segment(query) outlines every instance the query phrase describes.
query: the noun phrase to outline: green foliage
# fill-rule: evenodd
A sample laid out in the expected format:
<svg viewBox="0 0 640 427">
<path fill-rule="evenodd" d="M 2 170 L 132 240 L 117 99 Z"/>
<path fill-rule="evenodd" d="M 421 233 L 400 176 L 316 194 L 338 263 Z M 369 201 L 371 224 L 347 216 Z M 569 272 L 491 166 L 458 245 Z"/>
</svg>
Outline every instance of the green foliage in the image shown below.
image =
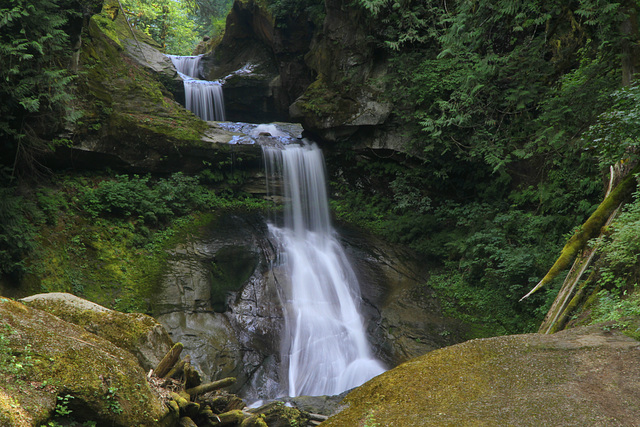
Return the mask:
<svg viewBox="0 0 640 427">
<path fill-rule="evenodd" d="M 276 19 L 276 25 L 282 28 L 288 27 L 288 22 L 300 20 L 302 16 L 306 16 L 310 21 L 314 22 L 317 27 L 321 27 L 325 16 L 324 4 L 324 0 L 267 0 L 269 9 Z"/>
<path fill-rule="evenodd" d="M 602 264 L 599 270 L 600 277 L 598 284 L 603 288 L 612 292 L 614 296 L 619 296 L 626 291 L 635 288 L 640 281 L 640 239 L 637 238 L 640 234 L 640 190 L 634 194 L 634 201 L 626 205 L 623 212 L 616 218 L 609 228 L 608 233 L 595 241 L 598 252 L 602 255 Z"/>
<path fill-rule="evenodd" d="M 162 178 L 120 175 L 112 176 L 83 176 L 60 174 L 51 177 L 50 182 L 18 197 L 9 192 L 0 203 L 8 203 L 13 208 L 0 210 L 0 215 L 10 214 L 16 217 L 19 226 L 31 231 L 28 250 L 16 251 L 8 261 L 3 258 L 4 266 L 18 266 L 23 273 L 21 277 L 4 275 L 13 283 L 19 283 L 23 293 L 54 292 L 69 292 L 121 311 L 150 312 L 152 298 L 167 261 L 167 249 L 212 220 L 215 213 L 225 209 L 265 210 L 269 206 L 266 202 L 234 193 L 228 188 L 216 191 L 200 183 L 200 177 L 177 174 Z M 6 235 L 9 241 L 23 242 L 24 232 L 13 227 Z M 7 230 L 12 221 L 5 220 L 0 223 L 0 230 Z"/>
<path fill-rule="evenodd" d="M 185 0 L 178 1 L 168 0 L 122 0 L 123 7 L 131 25 L 148 34 L 165 49 L 167 53 L 179 55 L 191 55 L 195 47 L 204 35 L 211 35 L 215 37 L 220 30 L 219 23 L 226 15 L 230 9 L 232 0 L 195 0 L 191 1 Z"/>
<path fill-rule="evenodd" d="M 71 395 L 67 394 L 64 396 L 57 396 L 58 403 L 57 403 L 55 408 L 55 412 L 58 417 L 66 417 L 70 415 L 72 411 L 68 406 L 70 401 L 75 398 Z"/>
<path fill-rule="evenodd" d="M 33 223 L 29 221 L 28 215 L 33 211 L 34 206 L 23 197 L 17 194 L 17 190 L 12 187 L 0 187 L 0 275 L 9 275 L 17 278 L 26 272 L 24 258 L 34 247 L 34 240 L 36 229 Z"/>
<path fill-rule="evenodd" d="M 4 142 L 0 146 L 0 150 L 11 154 L 15 159 L 12 165 L 8 163 L 9 157 L 2 156 L 4 161 L 12 167 L 23 170 L 33 169 L 37 164 L 37 157 L 39 153 L 50 148 L 52 142 L 42 138 L 54 133 L 62 123 L 61 118 L 66 116 L 68 120 L 75 120 L 70 105 L 72 98 L 69 88 L 73 78 L 66 69 L 69 52 L 69 35 L 64 31 L 69 20 L 76 13 L 69 9 L 72 4 L 68 1 L 59 2 L 47 0 L 14 0 L 0 8 L 0 60 L 3 65 L 0 69 L 0 97 L 3 101 L 0 105 L 0 139 Z"/>
<path fill-rule="evenodd" d="M 640 85 L 636 84 L 622 88 L 610 94 L 614 104 L 606 111 L 599 116 L 597 120 L 582 137 L 586 144 L 593 144 L 599 156 L 601 163 L 604 167 L 615 164 L 621 161 L 636 161 L 640 144 Z"/>
<path fill-rule="evenodd" d="M 155 224 L 161 221 L 165 221 L 172 217 L 186 214 L 191 209 L 200 209 L 213 202 L 211 194 L 207 193 L 204 187 L 198 187 L 198 178 L 176 173 L 168 179 L 162 179 L 151 184 L 149 176 L 143 177 L 137 176 L 118 175 L 112 180 L 106 180 L 99 182 L 95 188 L 84 188 L 80 197 L 80 206 L 90 215 L 94 217 L 108 214 L 122 218 L 136 217 L 147 223 Z"/>
<path fill-rule="evenodd" d="M 433 1 L 391 0 L 360 0 L 359 4 L 371 13 L 374 27 L 384 28 L 376 33 L 378 42 L 389 49 L 393 69 L 389 97 L 396 105 L 395 115 L 406 123 L 411 136 L 408 140 L 409 148 L 418 151 L 438 168 L 440 176 L 447 177 L 451 161 L 438 161 L 442 157 L 472 163 L 481 172 L 504 174 L 512 163 L 543 155 L 547 157 L 555 155 L 557 149 L 574 143 L 576 138 L 611 102 L 608 96 L 619 80 L 620 54 L 625 36 L 618 29 L 627 15 L 620 4 L 603 4 L 599 1 L 583 0 L 567 5 L 560 2 L 537 1 L 524 3 L 510 1 L 445 3 Z"/>
<path fill-rule="evenodd" d="M 108 402 L 108 407 L 113 413 L 118 414 L 122 413 L 123 409 L 117 399 L 118 388 L 111 386 L 107 390 L 106 398 Z"/>
<path fill-rule="evenodd" d="M 15 378 L 20 379 L 27 373 L 27 369 L 32 365 L 32 359 L 33 357 L 30 345 L 28 345 L 21 351 L 15 351 L 12 347 L 10 337 L 13 333 L 9 324 L 2 324 L 2 328 L 0 330 L 0 373 L 12 376 Z"/>
<path fill-rule="evenodd" d="M 557 291 L 552 285 L 548 292 L 523 303 L 518 301 L 546 272 L 565 242 L 567 234 L 575 225 L 583 222 L 598 204 L 602 185 L 593 176 L 597 169 L 589 157 L 568 154 L 557 158 L 550 170 L 532 179 L 528 185 L 511 186 L 508 182 L 467 166 L 450 168 L 444 178 L 428 167 L 408 158 L 405 162 L 361 157 L 359 161 L 341 153 L 328 160 L 327 165 L 341 165 L 332 172 L 332 208 L 338 219 L 362 226 L 382 236 L 387 240 L 409 246 L 431 263 L 434 274 L 427 285 L 434 288 L 448 304 L 448 315 L 469 321 L 479 326 L 477 334 L 482 336 L 535 331 Z"/>
</svg>

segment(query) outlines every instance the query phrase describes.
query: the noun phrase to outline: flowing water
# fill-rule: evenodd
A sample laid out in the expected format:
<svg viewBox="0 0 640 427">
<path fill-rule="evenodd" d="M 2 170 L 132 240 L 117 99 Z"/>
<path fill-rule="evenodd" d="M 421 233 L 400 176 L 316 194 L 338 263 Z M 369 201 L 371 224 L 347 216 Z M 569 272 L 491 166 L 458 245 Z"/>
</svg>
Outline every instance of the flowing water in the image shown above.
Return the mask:
<svg viewBox="0 0 640 427">
<path fill-rule="evenodd" d="M 324 162 L 321 150 L 314 144 L 290 144 L 280 148 L 263 146 L 267 175 L 271 178 L 282 176 L 286 203 L 283 227 L 270 224 L 270 230 L 279 250 L 278 262 L 287 272 L 288 279 L 280 283 L 285 322 L 281 348 L 282 365 L 286 368 L 287 392 L 288 396 L 311 395 L 334 395 L 360 385 L 385 370 L 381 363 L 373 357 L 367 338 L 364 323 L 359 310 L 361 300 L 357 278 L 331 226 L 325 180 Z"/>
<path fill-rule="evenodd" d="M 199 63 L 202 56 L 185 56 L 167 55 L 171 60 L 184 82 L 185 96 L 185 107 L 196 115 L 204 120 L 211 121 L 224 121 L 225 117 L 224 100 L 222 88 L 222 84 L 218 81 L 208 81 L 199 79 Z"/>
</svg>

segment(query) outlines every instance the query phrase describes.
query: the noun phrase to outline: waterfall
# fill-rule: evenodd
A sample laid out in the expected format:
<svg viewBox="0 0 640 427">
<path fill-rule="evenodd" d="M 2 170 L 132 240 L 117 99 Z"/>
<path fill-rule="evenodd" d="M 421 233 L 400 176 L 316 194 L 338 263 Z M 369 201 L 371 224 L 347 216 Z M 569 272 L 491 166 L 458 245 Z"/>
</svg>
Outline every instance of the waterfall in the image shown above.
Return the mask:
<svg viewBox="0 0 640 427">
<path fill-rule="evenodd" d="M 269 228 L 279 250 L 278 263 L 286 272 L 287 280 L 280 280 L 280 289 L 285 321 L 285 326 L 281 346 L 282 363 L 285 368 L 289 396 L 310 395 L 334 395 L 360 385 L 386 369 L 373 357 L 359 310 L 361 300 L 357 278 L 331 226 L 325 180 L 324 162 L 321 150 L 314 144 L 299 145 L 292 144 L 279 148 L 263 146 L 268 181 L 278 175 L 282 175 L 285 197 L 288 201 L 285 210 L 284 227 L 270 224 Z"/>
<path fill-rule="evenodd" d="M 189 56 L 167 55 L 171 60 L 177 71 L 191 78 L 195 79 L 199 78 L 199 63 L 202 55 L 194 56 Z"/>
<path fill-rule="evenodd" d="M 185 99 L 185 107 L 204 120 L 209 121 L 225 121 L 225 116 L 222 86 L 219 82 L 190 79 L 184 79 Z"/>
<path fill-rule="evenodd" d="M 202 56 L 187 56 L 167 55 L 171 60 L 183 80 L 185 93 L 185 108 L 191 111 L 202 119 L 208 121 L 225 121 L 225 116 L 224 101 L 221 81 L 208 81 L 199 79 L 199 63 Z"/>
</svg>

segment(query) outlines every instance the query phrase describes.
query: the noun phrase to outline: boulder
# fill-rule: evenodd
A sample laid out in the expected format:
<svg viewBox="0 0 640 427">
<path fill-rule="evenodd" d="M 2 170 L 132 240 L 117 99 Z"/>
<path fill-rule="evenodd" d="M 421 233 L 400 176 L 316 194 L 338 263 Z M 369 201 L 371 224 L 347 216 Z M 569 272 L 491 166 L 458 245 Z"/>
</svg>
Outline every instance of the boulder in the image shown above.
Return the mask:
<svg viewBox="0 0 640 427">
<path fill-rule="evenodd" d="M 19 300 L 28 306 L 42 310 L 54 315 L 65 321 L 75 324 L 83 328 L 88 332 L 99 336 L 134 355 L 143 369 L 147 371 L 155 367 L 173 344 L 166 330 L 154 319 L 147 315 L 139 313 L 123 313 L 112 310 L 68 293 L 45 293 L 27 297 Z"/>
<path fill-rule="evenodd" d="M 622 334 L 595 326 L 570 330 L 551 335 L 532 334 L 479 339 L 433 351 L 399 366 L 373 379 L 348 394 L 343 402 L 346 408 L 323 424 L 327 426 L 384 425 L 420 426 L 479 425 L 539 426 L 543 425 L 602 426 L 635 425 L 640 417 L 640 365 L 638 361 L 639 342 Z"/>
<path fill-rule="evenodd" d="M 0 298 L 0 390 L 0 426 L 40 426 L 59 415 L 79 422 L 98 421 L 100 425 L 127 426 L 166 426 L 175 425 L 176 421 L 162 401 L 150 388 L 145 373 L 132 354 L 84 328 L 65 321 L 47 312 L 4 298 Z"/>
</svg>

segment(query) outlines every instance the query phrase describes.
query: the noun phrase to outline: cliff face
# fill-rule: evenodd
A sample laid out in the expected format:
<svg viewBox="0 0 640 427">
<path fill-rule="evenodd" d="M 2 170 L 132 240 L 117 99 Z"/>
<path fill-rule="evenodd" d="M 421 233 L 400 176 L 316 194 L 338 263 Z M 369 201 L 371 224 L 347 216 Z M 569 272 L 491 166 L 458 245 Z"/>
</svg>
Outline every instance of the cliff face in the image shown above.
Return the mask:
<svg viewBox="0 0 640 427">
<path fill-rule="evenodd" d="M 144 34 L 133 30 L 128 26 L 116 1 L 105 0 L 101 13 L 93 14 L 84 25 L 78 59 L 76 106 L 82 117 L 64 136 L 73 142 L 68 146 L 56 150 L 54 162 L 66 166 L 93 168 L 110 167 L 129 171 L 166 173 L 179 171 L 194 172 L 203 168 L 203 160 L 217 163 L 238 152 L 247 151 L 245 157 L 259 156 L 259 152 L 244 145 L 227 144 L 236 134 L 201 120 L 176 102 L 174 94 L 180 95 L 182 83 L 169 59 L 159 51 L 152 40 Z"/>
<path fill-rule="evenodd" d="M 392 106 L 385 96 L 384 77 L 387 71 L 386 59 L 371 40 L 371 29 L 364 19 L 363 12 L 343 0 L 326 0 L 323 25 L 317 25 L 308 15 L 296 20 L 274 17 L 263 3 L 252 0 L 237 0 L 228 18 L 225 36 L 220 45 L 203 59 L 206 77 L 210 79 L 224 79 L 225 102 L 229 119 L 254 122 L 278 120 L 300 121 L 308 132 L 325 141 L 336 141 L 352 137 L 361 130 L 367 133 L 366 145 L 375 148 L 388 148 L 399 151 L 403 150 L 388 121 Z"/>
<path fill-rule="evenodd" d="M 308 51 L 313 36 L 317 29 L 314 23 L 306 17 L 285 22 L 278 21 L 269 11 L 263 2 L 251 0 L 238 0 L 234 4 L 227 20 L 224 38 L 218 47 L 202 59 L 205 77 L 210 80 L 224 79 L 225 105 L 228 119 L 233 121 L 262 122 L 281 120 L 288 120 L 288 107 L 313 80 L 313 71 L 304 62 L 304 56 Z"/>
</svg>

